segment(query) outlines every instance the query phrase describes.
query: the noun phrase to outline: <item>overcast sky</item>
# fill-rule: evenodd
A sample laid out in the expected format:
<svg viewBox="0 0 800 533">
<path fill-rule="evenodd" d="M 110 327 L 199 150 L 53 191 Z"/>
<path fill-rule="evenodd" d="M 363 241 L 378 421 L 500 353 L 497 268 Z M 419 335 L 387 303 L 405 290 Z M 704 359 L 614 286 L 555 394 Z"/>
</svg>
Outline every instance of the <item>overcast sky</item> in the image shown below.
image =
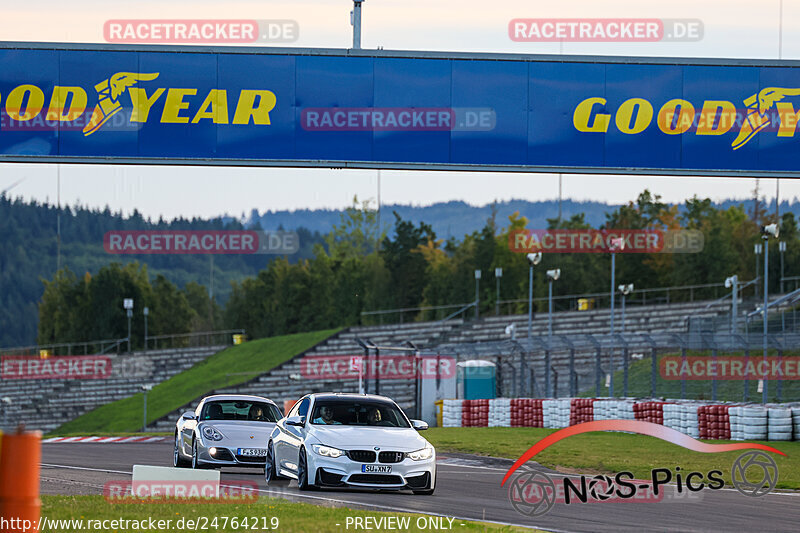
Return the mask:
<svg viewBox="0 0 800 533">
<path fill-rule="evenodd" d="M 631 1 L 564 0 L 553 2 L 526 0 L 484 1 L 472 0 L 368 0 L 364 2 L 362 48 L 488 52 L 559 53 L 559 43 L 520 43 L 511 41 L 506 30 L 512 18 L 690 18 L 704 21 L 704 38 L 697 43 L 563 43 L 563 54 L 631 55 L 778 59 L 780 0 Z M 61 203 L 106 206 L 128 212 L 135 208 L 151 217 L 238 215 L 254 208 L 268 210 L 348 206 L 355 194 L 363 199 L 376 197 L 377 171 L 365 170 L 142 167 L 97 165 L 61 165 Z M 349 18 L 352 2 L 345 0 L 172 0 L 168 1 L 32 0 L 25 2 L 0 0 L 0 36 L 11 41 L 103 42 L 103 23 L 108 19 L 293 19 L 299 23 L 300 39 L 289 46 L 347 48 L 353 42 Z M 556 198 L 559 189 L 555 174 L 530 174 L 381 171 L 381 202 L 425 205 L 439 201 L 462 200 L 475 205 L 512 198 L 535 200 Z M 675 203 L 695 194 L 716 199 L 751 197 L 754 179 L 575 175 L 563 176 L 563 197 L 618 202 L 631 200 L 646 187 Z M 56 165 L 0 164 L 0 192 L 20 180 L 11 190 L 12 195 L 56 201 Z M 800 0 L 783 0 L 782 58 L 800 58 Z M 781 181 L 781 199 L 800 197 L 800 180 Z M 774 199 L 775 179 L 761 179 L 762 192 Z"/>
</svg>

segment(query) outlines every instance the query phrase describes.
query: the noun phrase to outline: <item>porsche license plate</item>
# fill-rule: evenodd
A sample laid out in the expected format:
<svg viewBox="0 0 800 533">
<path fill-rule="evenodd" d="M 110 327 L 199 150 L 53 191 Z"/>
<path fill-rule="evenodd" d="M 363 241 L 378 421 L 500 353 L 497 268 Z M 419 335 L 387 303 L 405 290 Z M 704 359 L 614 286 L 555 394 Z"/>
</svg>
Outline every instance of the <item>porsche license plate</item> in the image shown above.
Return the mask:
<svg viewBox="0 0 800 533">
<path fill-rule="evenodd" d="M 255 457 L 266 456 L 266 449 L 256 448 L 239 448 L 237 452 L 238 455 L 247 456 L 253 456 Z"/>
<path fill-rule="evenodd" d="M 389 473 L 393 470 L 391 466 L 375 465 L 371 465 L 364 464 L 362 467 L 362 472 L 367 473 Z"/>
</svg>

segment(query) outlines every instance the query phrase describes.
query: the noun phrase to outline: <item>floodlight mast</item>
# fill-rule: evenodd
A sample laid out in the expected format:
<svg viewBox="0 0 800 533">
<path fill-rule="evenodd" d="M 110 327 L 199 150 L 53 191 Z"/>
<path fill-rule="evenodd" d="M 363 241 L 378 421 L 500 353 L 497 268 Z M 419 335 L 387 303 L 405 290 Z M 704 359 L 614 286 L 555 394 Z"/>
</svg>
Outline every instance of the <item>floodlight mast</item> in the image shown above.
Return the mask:
<svg viewBox="0 0 800 533">
<path fill-rule="evenodd" d="M 769 274 L 768 270 L 769 244 L 769 237 L 779 238 L 779 228 L 777 224 L 773 223 L 761 228 L 762 239 L 764 243 L 764 301 L 762 310 L 763 314 L 763 356 L 764 364 L 767 365 L 768 349 L 768 286 Z M 762 378 L 762 403 L 766 404 L 768 397 L 768 380 Z"/>
<path fill-rule="evenodd" d="M 352 18 L 351 23 L 353 26 L 353 49 L 361 49 L 361 5 L 366 0 L 353 0 L 354 4 L 354 8 L 351 14 Z"/>
<path fill-rule="evenodd" d="M 533 288 L 533 267 L 537 265 L 541 262 L 542 256 L 542 252 L 536 252 L 534 253 L 528 253 L 526 257 L 529 263 L 529 283 L 528 316 L 528 328 L 527 335 L 530 343 L 532 332 L 532 317 L 533 313 L 532 310 Z"/>
</svg>

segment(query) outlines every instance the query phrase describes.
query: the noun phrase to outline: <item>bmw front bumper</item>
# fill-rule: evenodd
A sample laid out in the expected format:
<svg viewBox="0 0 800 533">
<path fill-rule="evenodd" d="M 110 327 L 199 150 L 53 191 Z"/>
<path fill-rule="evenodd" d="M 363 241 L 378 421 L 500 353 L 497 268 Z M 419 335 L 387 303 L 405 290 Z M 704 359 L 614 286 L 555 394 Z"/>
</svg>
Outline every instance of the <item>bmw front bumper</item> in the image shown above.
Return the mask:
<svg viewBox="0 0 800 533">
<path fill-rule="evenodd" d="M 429 459 L 416 461 L 406 457 L 402 461 L 393 463 L 373 462 L 358 462 L 345 455 L 335 458 L 323 457 L 310 450 L 308 456 L 309 479 L 314 479 L 316 485 L 326 487 L 347 486 L 378 489 L 400 490 L 404 489 L 421 490 L 432 488 L 435 477 L 436 462 L 435 450 Z M 370 472 L 364 470 L 385 470 L 389 466 L 389 472 Z"/>
</svg>

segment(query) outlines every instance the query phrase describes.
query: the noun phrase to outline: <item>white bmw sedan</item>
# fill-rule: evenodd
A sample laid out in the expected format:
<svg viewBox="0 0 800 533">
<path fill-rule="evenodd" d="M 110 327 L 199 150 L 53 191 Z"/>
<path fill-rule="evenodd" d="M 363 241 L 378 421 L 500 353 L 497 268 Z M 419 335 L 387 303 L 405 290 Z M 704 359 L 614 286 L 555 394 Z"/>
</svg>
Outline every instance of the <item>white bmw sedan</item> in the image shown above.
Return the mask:
<svg viewBox="0 0 800 533">
<path fill-rule="evenodd" d="M 423 421 L 409 420 L 393 400 L 382 396 L 358 394 L 318 393 L 302 397 L 284 418 L 277 423 L 268 440 L 265 473 L 267 483 L 275 479 L 286 478 L 297 479 L 300 490 L 307 490 L 319 487 L 354 487 L 397 490 L 410 489 L 416 494 L 430 495 L 434 492 L 436 477 L 436 460 L 434 447 L 418 433 L 429 426 Z"/>
<path fill-rule="evenodd" d="M 247 395 L 215 395 L 204 398 L 195 410 L 184 413 L 176 423 L 173 462 L 174 467 L 211 468 L 230 466 L 264 467 L 266 455 L 264 445 L 282 414 L 276 404 L 267 398 Z"/>
</svg>

